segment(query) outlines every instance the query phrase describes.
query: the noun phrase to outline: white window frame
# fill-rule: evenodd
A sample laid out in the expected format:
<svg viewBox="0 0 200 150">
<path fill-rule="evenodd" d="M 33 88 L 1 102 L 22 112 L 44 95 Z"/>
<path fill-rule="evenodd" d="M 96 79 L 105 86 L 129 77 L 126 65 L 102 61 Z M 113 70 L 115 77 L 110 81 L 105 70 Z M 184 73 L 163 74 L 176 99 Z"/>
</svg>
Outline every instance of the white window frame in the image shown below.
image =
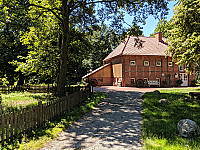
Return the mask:
<svg viewBox="0 0 200 150">
<path fill-rule="evenodd" d="M 160 78 L 156 78 L 157 82 L 158 80 L 159 86 L 160 88 Z"/>
<path fill-rule="evenodd" d="M 172 62 L 168 62 L 168 66 L 173 66 L 173 63 Z"/>
<path fill-rule="evenodd" d="M 144 82 L 144 83 L 148 83 L 148 79 L 149 78 L 144 78 Z M 146 79 L 147 81 L 145 82 Z"/>
<path fill-rule="evenodd" d="M 136 61 L 130 61 L 130 65 L 132 66 L 136 66 Z"/>
<path fill-rule="evenodd" d="M 135 78 L 131 78 L 131 80 L 134 80 L 134 85 L 135 83 Z M 132 83 L 132 82 L 131 81 L 131 83 Z"/>
<path fill-rule="evenodd" d="M 184 71 L 184 65 L 180 66 L 179 67 L 179 71 Z M 182 69 L 181 70 L 181 68 L 182 68 Z"/>
<path fill-rule="evenodd" d="M 144 66 L 149 66 L 149 61 L 144 61 Z M 147 63 L 147 64 L 146 65 L 146 63 Z"/>
<path fill-rule="evenodd" d="M 161 61 L 156 61 L 156 66 L 161 66 Z"/>
<path fill-rule="evenodd" d="M 160 85 L 160 78 L 156 78 L 156 79 L 159 83 Z"/>
</svg>

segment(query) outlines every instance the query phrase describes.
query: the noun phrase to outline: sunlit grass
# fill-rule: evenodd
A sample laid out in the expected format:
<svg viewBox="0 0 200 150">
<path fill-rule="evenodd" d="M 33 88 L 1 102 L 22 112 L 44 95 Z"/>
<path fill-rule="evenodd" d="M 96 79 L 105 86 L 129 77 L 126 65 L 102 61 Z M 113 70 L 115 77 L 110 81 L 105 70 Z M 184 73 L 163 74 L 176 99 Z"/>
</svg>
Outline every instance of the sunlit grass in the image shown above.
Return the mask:
<svg viewBox="0 0 200 150">
<path fill-rule="evenodd" d="M 185 89 L 162 90 L 160 95 L 154 95 L 153 92 L 145 93 L 143 97 L 144 99 L 143 122 L 143 137 L 145 144 L 145 149 L 159 150 L 174 149 L 178 149 L 183 150 L 188 149 L 200 149 L 200 138 L 196 137 L 192 139 L 188 139 L 180 137 L 178 133 L 177 126 L 178 121 L 182 119 L 190 119 L 194 121 L 200 126 L 200 101 L 198 100 L 194 101 L 189 99 L 188 93 L 192 91 L 200 91 L 200 89 L 194 88 L 187 88 Z M 167 99 L 169 103 L 168 105 L 158 103 L 160 99 Z"/>
<path fill-rule="evenodd" d="M 4 113 L 9 112 L 14 110 L 18 110 L 25 107 L 35 105 L 39 104 L 38 103 L 38 101 L 43 101 L 43 103 L 49 101 L 50 99 L 50 95 L 45 93 L 38 93 L 22 92 L 16 92 L 12 93 L 6 94 L 1 94 L 1 103 L 0 108 Z"/>
<path fill-rule="evenodd" d="M 60 132 L 64 130 L 77 120 L 82 117 L 85 113 L 90 112 L 100 101 L 106 97 L 106 94 L 102 93 L 93 93 L 95 94 L 91 97 L 93 98 L 88 98 L 82 105 L 75 108 L 71 111 L 63 115 L 62 117 L 55 121 L 49 122 L 47 123 L 45 128 L 41 129 L 37 129 L 33 131 L 27 135 L 24 135 L 22 139 L 17 139 L 14 143 L 10 144 L 6 144 L 4 148 L 3 146 L 1 149 L 9 150 L 13 149 L 26 150 L 34 150 L 39 149 L 45 146 L 46 143 L 53 139 L 57 137 Z"/>
</svg>

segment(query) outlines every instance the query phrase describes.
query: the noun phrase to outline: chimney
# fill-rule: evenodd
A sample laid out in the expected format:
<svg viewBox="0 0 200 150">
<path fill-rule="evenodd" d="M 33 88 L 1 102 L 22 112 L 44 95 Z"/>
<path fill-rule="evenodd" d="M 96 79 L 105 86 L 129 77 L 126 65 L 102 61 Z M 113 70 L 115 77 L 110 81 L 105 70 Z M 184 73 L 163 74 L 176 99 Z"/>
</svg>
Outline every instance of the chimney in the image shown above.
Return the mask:
<svg viewBox="0 0 200 150">
<path fill-rule="evenodd" d="M 160 43 L 162 40 L 162 33 L 161 32 L 157 32 L 156 34 L 155 32 L 155 37 Z"/>
<path fill-rule="evenodd" d="M 90 74 L 92 71 L 92 69 L 90 69 Z"/>
</svg>

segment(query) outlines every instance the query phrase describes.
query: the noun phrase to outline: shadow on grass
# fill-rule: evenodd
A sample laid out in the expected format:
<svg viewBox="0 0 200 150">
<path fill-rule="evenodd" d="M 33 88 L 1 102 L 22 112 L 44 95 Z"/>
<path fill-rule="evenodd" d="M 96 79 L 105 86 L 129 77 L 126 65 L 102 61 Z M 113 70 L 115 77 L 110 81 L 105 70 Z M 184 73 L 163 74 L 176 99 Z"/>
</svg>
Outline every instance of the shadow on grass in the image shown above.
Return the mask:
<svg viewBox="0 0 200 150">
<path fill-rule="evenodd" d="M 163 139 L 163 138 L 167 139 L 168 143 L 184 143 L 192 147 L 193 149 L 194 143 L 199 149 L 200 147 L 200 138 L 198 137 L 195 138 L 191 140 L 184 139 L 178 135 L 177 124 L 181 119 L 190 119 L 194 121 L 199 125 L 200 125 L 200 102 L 198 101 L 194 101 L 189 99 L 189 95 L 186 93 L 176 92 L 178 93 L 170 92 L 164 93 L 166 92 L 164 92 L 159 95 L 155 95 L 151 92 L 147 93 L 146 92 L 143 96 L 144 102 L 143 119 L 143 133 L 144 139 L 147 138 L 158 137 L 156 138 Z M 161 99 L 167 99 L 169 103 L 168 105 L 159 103 L 160 98 Z M 198 143 L 199 141 L 199 144 L 195 144 Z"/>
</svg>

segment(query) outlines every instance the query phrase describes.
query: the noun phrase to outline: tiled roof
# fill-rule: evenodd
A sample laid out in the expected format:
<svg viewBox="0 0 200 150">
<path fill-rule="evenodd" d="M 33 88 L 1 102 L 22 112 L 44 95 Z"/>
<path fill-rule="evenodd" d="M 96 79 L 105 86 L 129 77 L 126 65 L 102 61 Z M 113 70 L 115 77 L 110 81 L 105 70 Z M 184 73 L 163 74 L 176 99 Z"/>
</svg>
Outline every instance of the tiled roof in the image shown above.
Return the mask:
<svg viewBox="0 0 200 150">
<path fill-rule="evenodd" d="M 124 49 L 128 39 L 127 37 L 123 42 L 116 47 L 104 60 L 106 60 L 114 57 L 117 56 L 121 55 L 123 50 Z"/>
<path fill-rule="evenodd" d="M 89 76 L 102 69 L 111 64 L 109 63 L 107 64 L 105 64 L 105 65 L 98 68 L 90 73 L 89 73 L 86 75 L 81 78 L 87 78 Z"/>
<path fill-rule="evenodd" d="M 152 55 L 165 56 L 164 50 L 165 51 L 167 49 L 167 45 L 164 41 L 160 42 L 154 37 L 139 37 L 139 40 L 142 41 L 142 46 L 137 43 L 138 38 L 133 36 L 129 36 L 125 41 L 127 42 L 123 42 L 107 56 L 104 60 L 104 61 L 117 56 L 122 55 Z"/>
</svg>

